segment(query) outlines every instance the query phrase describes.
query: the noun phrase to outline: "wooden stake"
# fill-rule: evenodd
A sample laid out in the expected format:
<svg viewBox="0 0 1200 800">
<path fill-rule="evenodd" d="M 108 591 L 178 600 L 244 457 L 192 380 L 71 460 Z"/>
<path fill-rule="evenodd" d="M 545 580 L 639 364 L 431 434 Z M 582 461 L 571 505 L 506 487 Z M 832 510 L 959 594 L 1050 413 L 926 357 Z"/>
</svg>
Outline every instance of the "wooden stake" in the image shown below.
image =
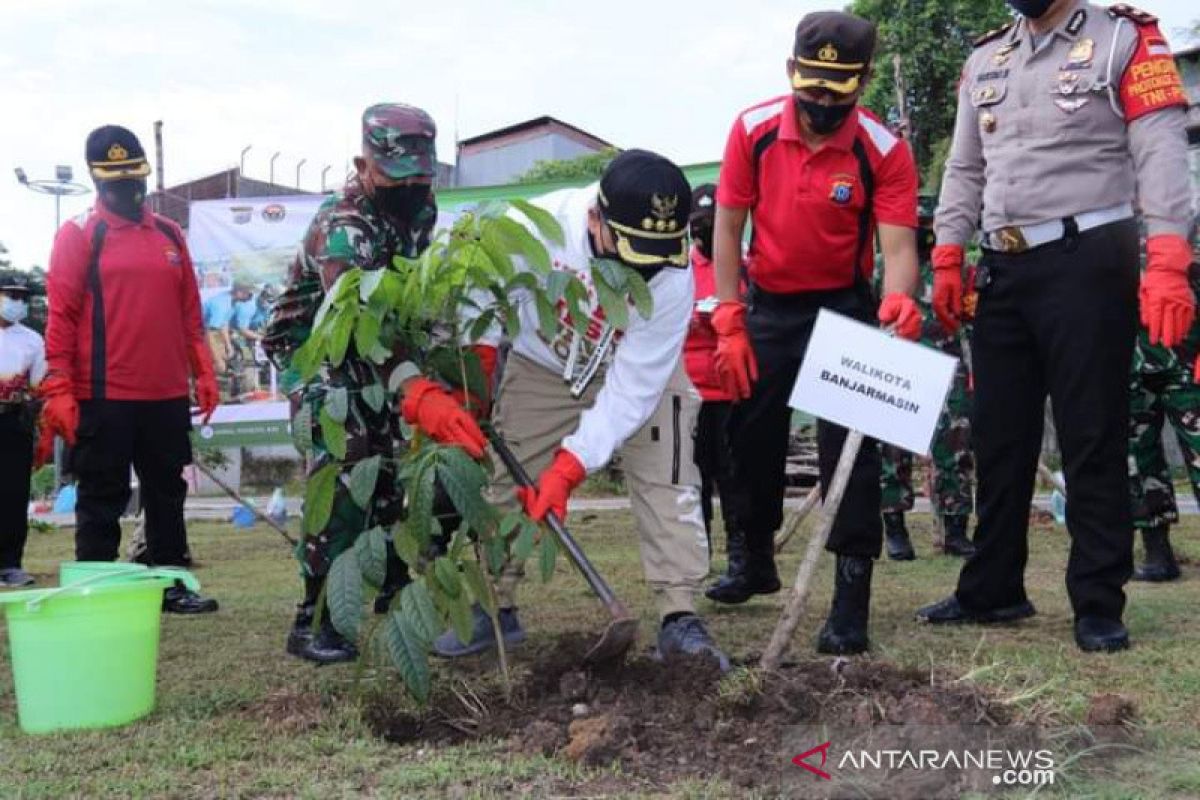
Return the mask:
<svg viewBox="0 0 1200 800">
<path fill-rule="evenodd" d="M 811 581 L 817 562 L 829 536 L 846 489 L 850 475 L 863 441 L 863 433 L 851 429 L 846 437 L 832 482 L 821 507 L 819 525 L 810 539 L 807 551 L 798 571 L 791 595 L 775 628 L 760 663 L 761 670 L 772 671 L 777 669 L 783 654 L 794 634 L 803 613 Z"/>
<path fill-rule="evenodd" d="M 776 554 L 778 554 L 799 529 L 803 521 L 813 509 L 819 505 L 821 486 L 818 481 L 810 491 L 796 511 L 790 516 L 782 531 L 776 536 L 774 544 Z"/>
</svg>

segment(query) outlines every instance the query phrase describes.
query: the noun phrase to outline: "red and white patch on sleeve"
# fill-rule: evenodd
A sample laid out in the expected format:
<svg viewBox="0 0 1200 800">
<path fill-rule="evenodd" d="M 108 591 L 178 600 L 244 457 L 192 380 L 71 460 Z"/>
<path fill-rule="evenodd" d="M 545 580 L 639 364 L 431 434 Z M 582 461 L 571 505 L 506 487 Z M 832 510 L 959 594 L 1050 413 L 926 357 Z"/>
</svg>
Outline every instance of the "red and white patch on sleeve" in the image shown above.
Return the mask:
<svg viewBox="0 0 1200 800">
<path fill-rule="evenodd" d="M 1173 106 L 1187 106 L 1188 102 L 1179 74 L 1166 41 L 1155 24 L 1137 26 L 1138 40 L 1137 47 L 1122 77 L 1120 85 L 1120 95 L 1127 122 L 1131 122 L 1149 113 Z"/>
</svg>

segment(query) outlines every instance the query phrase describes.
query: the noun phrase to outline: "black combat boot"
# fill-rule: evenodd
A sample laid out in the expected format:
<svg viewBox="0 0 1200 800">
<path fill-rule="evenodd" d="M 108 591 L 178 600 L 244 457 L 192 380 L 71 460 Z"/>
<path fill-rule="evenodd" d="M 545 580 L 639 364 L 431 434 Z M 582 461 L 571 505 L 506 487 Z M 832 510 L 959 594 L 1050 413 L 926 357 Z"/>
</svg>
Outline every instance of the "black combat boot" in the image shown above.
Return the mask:
<svg viewBox="0 0 1200 800">
<path fill-rule="evenodd" d="M 967 535 L 968 515 L 945 515 L 943 521 L 945 535 L 943 550 L 946 554 L 968 558 L 975 554 L 976 548 Z"/>
<path fill-rule="evenodd" d="M 328 664 L 355 661 L 358 657 L 358 651 L 355 644 L 338 632 L 334 627 L 329 617 L 328 611 L 326 608 L 322 620 L 316 631 L 299 655 L 304 659 L 319 664 Z"/>
<path fill-rule="evenodd" d="M 727 573 L 740 572 L 744 570 L 746 554 L 744 533 L 739 529 L 735 529 L 727 531 Z"/>
<path fill-rule="evenodd" d="M 914 560 L 916 556 L 906 527 L 904 512 L 884 512 L 882 516 L 884 527 L 888 557 L 892 560 L 899 561 L 907 561 Z"/>
<path fill-rule="evenodd" d="M 1177 580 L 1181 574 L 1175 558 L 1169 538 L 1169 526 L 1163 525 L 1141 530 L 1145 554 L 1145 562 L 1136 568 L 1133 575 L 1133 580 L 1151 582 L 1167 582 Z"/>
<path fill-rule="evenodd" d="M 319 578 L 304 577 L 305 588 L 304 599 L 296 606 L 297 610 L 292 627 L 288 635 L 286 645 L 286 652 L 292 655 L 300 657 L 312 638 L 312 627 L 316 606 L 322 586 L 322 582 Z"/>
<path fill-rule="evenodd" d="M 836 563 L 835 586 L 830 613 L 819 635 L 817 649 L 819 653 L 841 655 L 863 653 L 869 648 L 868 627 L 873 560 L 869 557 L 837 555 Z"/>
<path fill-rule="evenodd" d="M 774 559 L 774 543 L 772 533 L 759 538 L 763 541 L 752 542 L 743 532 L 744 558 L 736 562 L 731 554 L 727 573 L 705 592 L 707 599 L 726 604 L 737 604 L 744 603 L 756 594 L 770 594 L 780 591 L 781 585 Z"/>
</svg>

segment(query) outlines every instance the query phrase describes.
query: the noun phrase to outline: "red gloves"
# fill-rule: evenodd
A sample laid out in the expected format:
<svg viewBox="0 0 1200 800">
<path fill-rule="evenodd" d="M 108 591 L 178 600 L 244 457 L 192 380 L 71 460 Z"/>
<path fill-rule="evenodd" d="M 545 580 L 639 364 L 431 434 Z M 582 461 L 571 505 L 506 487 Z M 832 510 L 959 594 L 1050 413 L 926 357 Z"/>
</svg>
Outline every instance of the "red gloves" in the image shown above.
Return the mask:
<svg viewBox="0 0 1200 800">
<path fill-rule="evenodd" d="M 566 449 L 559 449 L 551 465 L 539 476 L 536 487 L 520 487 L 516 489 L 517 496 L 529 516 L 536 521 L 542 521 L 550 511 L 560 520 L 565 520 L 568 499 L 570 494 L 586 477 L 586 470 L 576 457 Z"/>
<path fill-rule="evenodd" d="M 483 456 L 487 440 L 475 420 L 448 391 L 429 379 L 417 377 L 405 384 L 401 412 L 406 422 L 421 429 L 439 443 L 462 447 L 468 454 L 477 459 Z"/>
<path fill-rule="evenodd" d="M 711 323 L 718 336 L 718 341 L 714 361 L 718 377 L 724 391 L 735 401 L 750 398 L 753 383 L 758 377 L 757 363 L 750 340 L 745 329 L 745 304 L 739 301 L 721 301 L 712 314 Z"/>
<path fill-rule="evenodd" d="M 208 345 L 204 340 L 197 340 L 192 342 L 189 348 L 189 361 L 192 374 L 195 380 L 197 402 L 202 416 L 202 423 L 206 425 L 220 402 L 219 390 Z"/>
<path fill-rule="evenodd" d="M 894 326 L 896 335 L 907 340 L 914 341 L 920 338 L 922 322 L 922 315 L 914 299 L 908 295 L 900 292 L 894 292 L 887 295 L 883 300 L 877 314 L 879 321 L 885 326 Z"/>
<path fill-rule="evenodd" d="M 498 356 L 497 348 L 491 345 L 477 344 L 469 348 L 479 359 L 484 379 L 485 394 L 483 398 L 477 397 L 469 392 L 466 387 L 455 389 L 451 394 L 461 405 L 471 411 L 477 420 L 483 420 L 489 418 L 491 403 L 491 395 Z"/>
<path fill-rule="evenodd" d="M 40 432 L 35 452 L 35 466 L 39 467 L 49 462 L 53 457 L 55 436 L 60 436 L 70 445 L 76 444 L 76 434 L 79 424 L 79 405 L 73 393 L 73 385 L 71 379 L 60 374 L 52 374 L 39 385 L 39 393 L 45 399 L 39 419 Z"/>
<path fill-rule="evenodd" d="M 1188 268 L 1192 260 L 1192 250 L 1184 238 L 1176 235 L 1161 234 L 1148 237 L 1146 245 L 1147 264 L 1139 292 L 1141 324 L 1148 329 L 1151 343 L 1173 348 L 1185 339 L 1192 324 L 1195 312 L 1195 298 L 1188 281 Z"/>
<path fill-rule="evenodd" d="M 960 245 L 947 244 L 934 246 L 931 256 L 934 274 L 932 306 L 936 317 L 949 334 L 953 334 L 958 330 L 963 309 L 963 287 L 962 270 L 964 259 L 964 248 Z"/>
</svg>

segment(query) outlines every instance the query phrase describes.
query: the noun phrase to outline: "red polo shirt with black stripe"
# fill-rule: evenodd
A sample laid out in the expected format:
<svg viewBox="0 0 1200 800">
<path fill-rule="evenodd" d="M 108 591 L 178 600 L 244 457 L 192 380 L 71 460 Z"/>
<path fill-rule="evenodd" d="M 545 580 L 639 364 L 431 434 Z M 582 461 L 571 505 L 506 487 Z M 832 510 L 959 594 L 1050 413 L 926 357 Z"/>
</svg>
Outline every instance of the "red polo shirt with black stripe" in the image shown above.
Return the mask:
<svg viewBox="0 0 1200 800">
<path fill-rule="evenodd" d="M 203 341 L 200 302 L 195 273 L 180 228 L 172 221 L 146 210 L 138 223 L 122 218 L 98 203 L 91 211 L 62 225 L 55 239 L 47 281 L 49 308 L 46 342 L 48 370 L 72 377 L 77 399 L 164 400 L 189 396 L 189 345 Z"/>
<path fill-rule="evenodd" d="M 843 126 L 814 151 L 801 138 L 792 95 L 786 95 L 753 106 L 740 114 L 734 123 L 725 148 L 716 197 L 719 206 L 750 210 L 754 230 L 747 260 L 750 281 L 772 293 L 793 293 L 853 287 L 855 254 L 859 249 L 860 223 L 867 198 L 855 145 L 866 157 L 874 187 L 867 221 L 867 237 L 858 266 L 864 279 L 870 280 L 873 266 L 874 234 L 877 223 L 916 228 L 918 177 L 909 146 L 866 109 L 856 108 Z"/>
</svg>

